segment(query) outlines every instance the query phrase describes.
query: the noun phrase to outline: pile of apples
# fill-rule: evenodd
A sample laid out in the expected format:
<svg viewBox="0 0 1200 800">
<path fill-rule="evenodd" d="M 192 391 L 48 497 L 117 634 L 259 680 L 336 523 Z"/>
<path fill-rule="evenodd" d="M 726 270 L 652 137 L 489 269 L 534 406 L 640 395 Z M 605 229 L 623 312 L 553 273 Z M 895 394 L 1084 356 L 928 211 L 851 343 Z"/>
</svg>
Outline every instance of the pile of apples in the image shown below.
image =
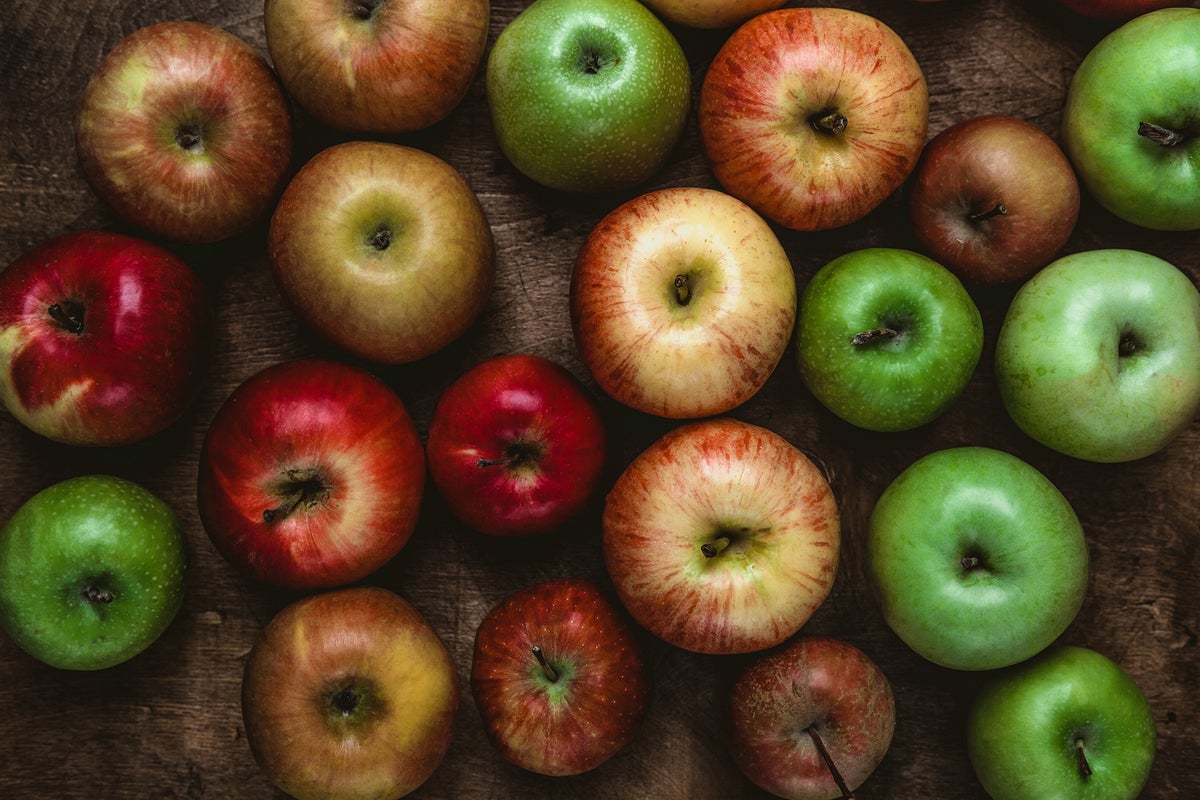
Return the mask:
<svg viewBox="0 0 1200 800">
<path fill-rule="evenodd" d="M 730 757 L 753 783 L 790 800 L 850 799 L 889 751 L 897 709 L 888 677 L 865 652 L 839 639 L 801 633 L 834 585 L 842 542 L 838 501 L 818 462 L 776 433 L 728 415 L 759 392 L 793 344 L 803 385 L 833 414 L 868 433 L 917 430 L 957 402 L 984 354 L 976 287 L 1020 283 L 995 344 L 996 383 L 1014 423 L 1037 442 L 1074 459 L 1118 464 L 1159 452 L 1200 414 L 1200 292 L 1181 269 L 1146 252 L 1101 250 L 1062 255 L 1086 191 L 1115 216 L 1152 230 L 1200 230 L 1199 10 L 1182 3 L 1070 2 L 1073 10 L 1123 21 L 1080 64 L 1063 111 L 1062 147 L 1032 123 L 999 114 L 960 121 L 928 140 L 929 94 L 918 60 L 895 31 L 867 13 L 762 0 L 533 0 L 487 48 L 489 3 L 266 0 L 264 19 L 270 62 L 233 34 L 198 22 L 161 22 L 134 32 L 109 52 L 82 96 L 75 140 L 84 176 L 113 214 L 146 235 L 73 230 L 27 251 L 0 274 L 0 400 L 17 421 L 49 440 L 75 447 L 115 447 L 142 441 L 179 422 L 204 380 L 212 323 L 205 287 L 171 246 L 222 243 L 267 220 L 266 250 L 279 290 L 306 325 L 347 356 L 278 362 L 247 378 L 222 404 L 205 433 L 196 486 L 199 517 L 214 546 L 246 579 L 303 593 L 266 625 L 245 666 L 242 705 L 248 745 L 265 775 L 290 796 L 305 798 L 398 798 L 421 787 L 448 753 L 461 683 L 447 646 L 415 607 L 391 590 L 365 584 L 409 542 L 430 487 L 469 528 L 490 537 L 550 536 L 576 521 L 599 491 L 606 585 L 566 575 L 513 592 L 477 628 L 469 688 L 495 751 L 523 769 L 558 777 L 593 770 L 631 742 L 652 696 L 635 625 L 669 645 L 700 654 L 752 656 L 729 692 Z M 997 672 L 970 709 L 967 746 L 979 781 L 992 798 L 1136 798 L 1155 757 L 1154 720 L 1142 691 L 1116 663 L 1090 649 L 1055 644 L 1084 603 L 1089 567 L 1085 533 L 1070 503 L 1044 475 L 1011 454 L 971 445 L 928 454 L 898 475 L 876 503 L 866 541 L 870 581 L 884 620 L 913 651 L 943 668 Z M 431 127 L 456 109 L 482 68 L 496 143 L 523 178 L 556 192 L 634 191 L 663 168 L 693 111 L 718 189 L 684 185 L 641 193 L 607 211 L 576 255 L 567 299 L 578 359 L 607 398 L 670 427 L 603 487 L 610 437 L 590 388 L 558 362 L 523 352 L 492 357 L 463 372 L 438 399 L 424 442 L 400 396 L 371 369 L 434 358 L 478 322 L 496 282 L 496 248 L 486 211 L 464 177 L 439 157 L 386 138 Z M 174 512 L 138 484 L 94 474 L 50 486 L 27 501 L 0 531 L 0 624 L 20 647 L 57 669 L 100 670 L 138 655 L 168 627 L 184 599 L 186 537 Z M 862 219 L 904 186 L 919 252 L 879 246 L 845 253 L 799 285 L 779 232 L 836 230 Z M 295 165 L 290 101 L 319 122 L 355 136 Z M 670 26 L 731 30 L 694 92 L 690 65 Z M 1135 60 L 1143 97 L 1115 97 L 1105 76 Z"/>
</svg>

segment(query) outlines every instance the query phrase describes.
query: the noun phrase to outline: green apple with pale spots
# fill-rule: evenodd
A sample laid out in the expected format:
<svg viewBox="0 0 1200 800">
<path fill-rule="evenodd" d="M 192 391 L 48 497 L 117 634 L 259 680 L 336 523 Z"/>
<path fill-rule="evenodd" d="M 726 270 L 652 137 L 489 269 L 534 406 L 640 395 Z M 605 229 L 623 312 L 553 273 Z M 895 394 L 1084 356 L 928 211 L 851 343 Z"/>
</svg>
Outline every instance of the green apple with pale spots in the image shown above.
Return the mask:
<svg viewBox="0 0 1200 800">
<path fill-rule="evenodd" d="M 535 0 L 500 33 L 487 62 L 486 89 L 493 126 L 502 152 L 517 169 L 531 179 L 553 189 L 578 192 L 597 192 L 629 188 L 645 181 L 663 166 L 683 132 L 690 101 L 690 68 L 678 40 L 656 16 L 636 0 Z"/>
<path fill-rule="evenodd" d="M 164 502 L 138 483 L 109 475 L 86 475 L 57 482 L 29 498 L 0 530 L 0 625 L 17 645 L 42 662 L 61 669 L 96 670 L 118 665 L 143 651 L 159 638 L 179 611 L 185 594 L 186 542 L 177 514 Z"/>
</svg>

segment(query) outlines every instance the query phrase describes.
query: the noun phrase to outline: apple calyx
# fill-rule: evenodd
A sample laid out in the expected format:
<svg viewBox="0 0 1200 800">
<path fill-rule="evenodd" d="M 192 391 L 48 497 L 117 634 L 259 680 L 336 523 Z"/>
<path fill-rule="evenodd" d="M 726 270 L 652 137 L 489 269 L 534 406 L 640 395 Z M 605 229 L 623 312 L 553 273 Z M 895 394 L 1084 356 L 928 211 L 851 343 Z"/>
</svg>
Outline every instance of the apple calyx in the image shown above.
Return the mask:
<svg viewBox="0 0 1200 800">
<path fill-rule="evenodd" d="M 840 800 L 855 800 L 855 795 L 849 788 L 837 767 L 822 738 L 815 724 L 805 729 L 830 773 L 841 794 Z"/>
<path fill-rule="evenodd" d="M 370 247 L 379 252 L 383 252 L 389 248 L 393 241 L 393 231 L 391 227 L 385 224 L 381 224 L 370 233 L 367 238 L 367 243 Z"/>
<path fill-rule="evenodd" d="M 891 339 L 899 335 L 900 332 L 894 328 L 888 327 L 875 329 L 861 332 L 854 335 L 851 339 L 851 344 L 857 347 L 866 345 L 874 341 L 881 339 Z"/>
<path fill-rule="evenodd" d="M 175 143 L 182 149 L 193 154 L 201 154 L 204 150 L 203 128 L 200 123 L 196 122 L 181 124 L 176 130 L 174 134 Z"/>
<path fill-rule="evenodd" d="M 106 605 L 112 603 L 115 598 L 113 593 L 109 590 L 100 588 L 94 585 L 88 584 L 81 592 L 81 596 L 87 603 L 92 605 L 99 604 Z"/>
<path fill-rule="evenodd" d="M 1094 773 L 1086 757 L 1085 750 L 1085 743 L 1084 738 L 1080 737 L 1075 740 L 1075 747 L 1079 772 L 1084 779 L 1088 778 Z"/>
<path fill-rule="evenodd" d="M 848 119 L 838 111 L 824 110 L 809 117 L 809 123 L 813 129 L 820 134 L 833 136 L 841 134 L 847 129 Z"/>
<path fill-rule="evenodd" d="M 73 334 L 79 334 L 83 332 L 84 326 L 84 307 L 80 304 L 72 301 L 64 300 L 50 306 L 47 311 L 50 317 L 64 330 Z"/>
<path fill-rule="evenodd" d="M 973 213 L 968 216 L 969 222 L 982 222 L 997 216 L 1003 216 L 1008 214 L 1007 206 L 1003 203 L 998 203 L 993 207 L 986 211 Z"/>
<path fill-rule="evenodd" d="M 381 0 L 345 0 L 344 5 L 349 15 L 354 17 L 361 21 L 368 22 L 374 17 L 379 8 L 382 4 Z"/>
<path fill-rule="evenodd" d="M 1164 147 L 1171 147 L 1179 145 L 1187 139 L 1189 134 L 1182 131 L 1177 131 L 1152 123 L 1140 122 L 1137 131 L 1138 135 L 1148 139 Z"/>
<path fill-rule="evenodd" d="M 315 468 L 293 469 L 286 470 L 286 476 L 273 490 L 273 494 L 283 499 L 278 506 L 263 510 L 263 521 L 269 523 L 284 520 L 302 506 L 311 507 L 327 500 L 332 488 L 319 471 Z"/>
<path fill-rule="evenodd" d="M 532 645 L 531 650 L 542 670 L 547 680 L 551 683 L 556 683 L 559 678 L 559 674 L 549 662 L 541 648 L 536 645 Z"/>
<path fill-rule="evenodd" d="M 331 699 L 331 704 L 337 712 L 344 716 L 350 716 L 358 707 L 361 697 L 359 693 L 349 686 L 341 689 L 334 694 Z"/>
<path fill-rule="evenodd" d="M 1118 354 L 1119 358 L 1126 358 L 1135 354 L 1143 348 L 1142 342 L 1131 331 L 1123 331 L 1118 341 Z"/>
</svg>

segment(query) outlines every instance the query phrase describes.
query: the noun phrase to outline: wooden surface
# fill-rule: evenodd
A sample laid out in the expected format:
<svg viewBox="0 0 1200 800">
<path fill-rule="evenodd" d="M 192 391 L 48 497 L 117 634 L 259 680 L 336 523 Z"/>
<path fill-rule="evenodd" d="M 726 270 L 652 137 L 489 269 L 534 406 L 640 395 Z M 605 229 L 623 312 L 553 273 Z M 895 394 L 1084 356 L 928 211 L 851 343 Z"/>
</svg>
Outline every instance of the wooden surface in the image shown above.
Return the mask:
<svg viewBox="0 0 1200 800">
<path fill-rule="evenodd" d="M 1200 798 L 1198 611 L 1200 425 L 1194 424 L 1166 451 L 1131 465 L 1097 466 L 1058 456 L 1023 436 L 1006 417 L 994 386 L 991 351 L 1013 287 L 974 292 L 985 322 L 985 353 L 967 392 L 946 416 L 918 432 L 881 436 L 851 429 L 817 406 L 800 384 L 791 349 L 761 394 L 731 415 L 767 426 L 805 450 L 827 469 L 844 515 L 844 551 L 835 589 L 804 631 L 839 636 L 863 648 L 881 665 L 896 689 L 898 720 L 893 747 L 859 797 L 983 799 L 964 752 L 963 722 L 967 704 L 981 676 L 935 668 L 909 651 L 885 626 L 867 592 L 863 562 L 866 519 L 877 496 L 897 473 L 923 453 L 972 443 L 1007 449 L 1044 471 L 1072 501 L 1086 529 L 1093 568 L 1085 606 L 1062 640 L 1096 648 L 1124 666 L 1145 689 L 1154 712 L 1161 741 L 1145 798 Z M 35 490 L 72 475 L 103 470 L 139 481 L 171 503 L 186 525 L 191 559 L 190 584 L 183 610 L 166 634 L 139 658 L 101 673 L 58 672 L 37 663 L 0 636 L 0 797 L 8 798 L 276 798 L 251 759 L 241 723 L 238 692 L 245 657 L 265 622 L 293 596 L 246 582 L 219 558 L 198 522 L 194 494 L 198 452 L 208 420 L 233 388 L 260 368 L 288 357 L 337 354 L 304 329 L 281 300 L 268 269 L 261 227 L 229 243 L 180 250 L 216 293 L 216 343 L 203 389 L 190 413 L 168 432 L 141 446 L 88 452 L 49 444 L 0 414 L 0 518 L 7 519 Z M 101 58 L 123 36 L 150 22 L 186 17 L 222 26 L 265 52 L 260 0 L 7 0 L 0 11 L 0 264 L 65 229 L 117 226 L 83 182 L 73 154 L 72 125 L 80 92 Z M 484 317 L 464 339 L 420 364 L 376 370 L 403 396 L 424 436 L 436 397 L 460 372 L 490 355 L 525 350 L 558 360 L 594 388 L 573 349 L 566 299 L 573 256 L 600 215 L 632 195 L 570 198 L 541 190 L 515 174 L 499 154 L 489 125 L 481 74 L 459 110 L 429 132 L 396 139 L 435 152 L 463 172 L 484 203 L 498 243 L 498 283 Z M 426 798 L 731 798 L 763 796 L 738 774 L 727 755 L 722 713 L 724 687 L 745 659 L 691 655 L 645 638 L 657 695 L 635 742 L 597 771 L 576 778 L 544 779 L 503 763 L 490 749 L 465 689 L 453 748 L 441 768 L 415 796 Z M 897 29 L 926 71 L 931 94 L 930 136 L 960 119 L 994 111 L 1027 118 L 1057 138 L 1066 86 L 1077 64 L 1108 27 L 1073 17 L 1048 0 L 952 0 L 935 4 L 876 0 L 833 4 L 872 13 Z M 600 497 L 571 529 L 538 542 L 488 541 L 451 521 L 439 496 L 429 490 L 418 529 L 407 549 L 369 581 L 394 589 L 417 605 L 445 640 L 466 680 L 475 627 L 495 601 L 530 582 L 560 576 L 588 576 L 607 586 L 597 544 Z M 801 283 L 832 257 L 868 245 L 913 247 L 899 193 L 863 221 L 837 231 L 811 235 L 779 231 Z M 1115 246 L 1146 250 L 1200 278 L 1200 233 L 1156 234 L 1119 222 L 1085 198 L 1080 224 L 1066 251 Z M 671 423 L 644 417 L 600 397 L 613 446 L 606 482 Z M 670 185 L 716 186 L 700 151 L 694 109 L 682 142 L 663 171 L 639 191 Z M 692 62 L 694 98 L 706 65 L 728 32 L 677 31 Z M 342 138 L 299 117 L 296 163 Z M 494 1 L 489 45 L 525 2 Z"/>
</svg>

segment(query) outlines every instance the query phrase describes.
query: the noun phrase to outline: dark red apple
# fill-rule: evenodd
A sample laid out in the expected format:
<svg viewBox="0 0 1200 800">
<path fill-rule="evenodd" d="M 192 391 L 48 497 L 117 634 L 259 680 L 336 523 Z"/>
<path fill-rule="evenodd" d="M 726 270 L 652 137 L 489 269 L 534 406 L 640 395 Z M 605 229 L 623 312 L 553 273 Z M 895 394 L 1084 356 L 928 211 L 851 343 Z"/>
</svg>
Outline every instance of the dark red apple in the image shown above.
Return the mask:
<svg viewBox="0 0 1200 800">
<path fill-rule="evenodd" d="M 384 382 L 366 370 L 331 360 L 306 359 L 278 363 L 257 372 L 234 390 L 216 414 L 206 434 L 200 456 L 198 496 L 200 518 L 209 537 L 225 558 L 248 576 L 275 585 L 303 589 L 339 586 L 356 581 L 379 569 L 407 544 L 417 521 L 425 480 L 424 453 L 417 431 L 401 399 Z"/>
<path fill-rule="evenodd" d="M 505 759 L 527 770 L 553 776 L 575 775 L 598 767 L 631 741 L 646 710 L 651 694 L 650 680 L 629 624 L 594 583 L 581 579 L 559 579 L 529 586 L 506 597 L 489 612 L 477 629 L 471 675 L 473 694 L 490 740 Z"/>
<path fill-rule="evenodd" d="M 139 238 L 102 231 L 89 230 L 61 234 L 18 256 L 0 275 L 0 401 L 19 422 L 44 437 L 71 445 L 108 446 L 131 444 L 161 431 L 180 418 L 196 394 L 208 348 L 210 326 L 206 288 L 186 262 L 168 250 Z"/>
<path fill-rule="evenodd" d="M 426 448 L 430 476 L 456 516 L 477 531 L 494 536 L 519 536 L 543 534 L 553 531 L 575 516 L 589 499 L 603 466 L 605 455 L 605 433 L 598 409 L 582 384 L 560 364 L 532 354 L 512 354 L 492 357 L 462 374 L 440 397 L 431 419 Z"/>
</svg>

